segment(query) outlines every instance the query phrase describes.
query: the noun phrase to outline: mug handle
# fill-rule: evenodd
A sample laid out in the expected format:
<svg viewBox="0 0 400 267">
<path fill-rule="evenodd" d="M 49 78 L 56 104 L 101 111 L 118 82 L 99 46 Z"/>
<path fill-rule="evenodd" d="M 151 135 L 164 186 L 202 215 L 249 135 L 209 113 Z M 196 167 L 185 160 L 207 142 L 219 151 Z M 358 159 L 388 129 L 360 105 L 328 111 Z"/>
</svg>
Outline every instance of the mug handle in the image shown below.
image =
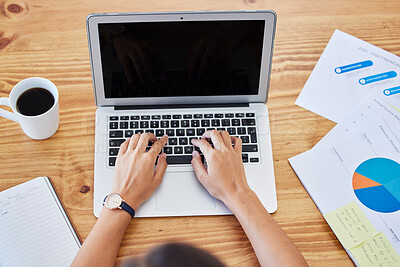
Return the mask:
<svg viewBox="0 0 400 267">
<path fill-rule="evenodd" d="M 11 112 L 5 110 L 1 108 L 0 109 L 0 116 L 4 117 L 5 118 L 12 120 L 16 122 L 18 122 L 18 120 L 15 114 Z M 1 97 L 0 100 L 0 105 L 5 105 L 11 107 L 9 102 L 9 98 L 5 97 Z"/>
</svg>

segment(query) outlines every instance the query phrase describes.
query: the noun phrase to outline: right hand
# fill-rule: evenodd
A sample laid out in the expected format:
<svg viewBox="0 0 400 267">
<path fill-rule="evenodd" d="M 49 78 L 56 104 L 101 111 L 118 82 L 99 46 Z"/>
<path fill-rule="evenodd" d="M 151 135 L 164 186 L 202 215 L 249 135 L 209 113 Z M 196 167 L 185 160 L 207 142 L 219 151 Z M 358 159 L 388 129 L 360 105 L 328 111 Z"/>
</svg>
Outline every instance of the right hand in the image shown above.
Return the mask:
<svg viewBox="0 0 400 267">
<path fill-rule="evenodd" d="M 242 161 L 242 143 L 240 138 L 236 137 L 230 137 L 228 132 L 213 130 L 204 133 L 202 139 L 193 139 L 192 144 L 200 148 L 204 155 L 207 161 L 208 169 L 205 168 L 197 151 L 193 151 L 193 158 L 191 162 L 197 177 L 200 182 L 208 191 L 211 195 L 225 203 L 229 208 L 229 204 L 237 198 L 252 191 L 247 182 L 243 164 Z M 205 139 L 211 139 L 214 145 L 214 149 Z"/>
</svg>

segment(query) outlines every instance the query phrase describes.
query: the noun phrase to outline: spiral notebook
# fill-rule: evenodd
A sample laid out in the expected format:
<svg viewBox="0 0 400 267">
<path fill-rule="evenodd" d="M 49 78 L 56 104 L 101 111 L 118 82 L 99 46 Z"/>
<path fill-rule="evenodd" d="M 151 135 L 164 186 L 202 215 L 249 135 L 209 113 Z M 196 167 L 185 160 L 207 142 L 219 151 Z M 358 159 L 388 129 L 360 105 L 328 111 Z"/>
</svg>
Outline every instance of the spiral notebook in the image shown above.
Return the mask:
<svg viewBox="0 0 400 267">
<path fill-rule="evenodd" d="M 80 241 L 48 177 L 39 177 L 1 192 L 0 193 L 0 266 L 4 267 L 9 266 L 70 266 L 81 245 Z"/>
</svg>

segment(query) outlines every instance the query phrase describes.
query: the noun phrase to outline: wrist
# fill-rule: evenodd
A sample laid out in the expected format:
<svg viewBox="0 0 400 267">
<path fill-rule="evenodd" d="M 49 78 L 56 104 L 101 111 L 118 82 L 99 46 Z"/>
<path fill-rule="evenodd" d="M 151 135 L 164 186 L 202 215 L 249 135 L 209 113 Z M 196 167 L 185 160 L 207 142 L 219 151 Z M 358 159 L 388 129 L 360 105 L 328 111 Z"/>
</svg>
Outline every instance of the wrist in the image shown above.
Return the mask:
<svg viewBox="0 0 400 267">
<path fill-rule="evenodd" d="M 248 187 L 249 188 L 244 188 L 237 191 L 233 194 L 230 195 L 223 201 L 226 206 L 234 213 L 238 212 L 239 211 L 243 208 L 247 208 L 253 206 L 249 203 L 253 203 L 255 201 L 260 201 L 255 193 L 255 192 Z"/>
</svg>

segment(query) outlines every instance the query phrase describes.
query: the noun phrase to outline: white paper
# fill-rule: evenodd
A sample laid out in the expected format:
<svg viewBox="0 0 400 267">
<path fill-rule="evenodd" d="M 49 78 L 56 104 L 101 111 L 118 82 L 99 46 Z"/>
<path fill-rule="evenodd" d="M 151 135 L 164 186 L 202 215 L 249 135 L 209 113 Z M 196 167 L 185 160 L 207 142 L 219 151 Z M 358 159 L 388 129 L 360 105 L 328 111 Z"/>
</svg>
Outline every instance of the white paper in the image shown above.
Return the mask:
<svg viewBox="0 0 400 267">
<path fill-rule="evenodd" d="M 394 98 L 400 98 L 400 57 L 343 32 L 336 30 L 325 49 L 296 101 L 296 104 L 333 121 L 338 122 L 371 91 L 378 92 L 383 95 L 388 95 Z"/>
<path fill-rule="evenodd" d="M 400 211 L 385 213 L 375 211 L 365 206 L 357 197 L 353 188 L 353 176 L 358 166 L 365 161 L 372 158 L 381 157 L 387 158 L 400 163 L 400 144 L 382 120 L 378 119 L 371 122 L 363 128 L 356 128 L 346 135 L 324 143 L 313 149 L 289 159 L 291 165 L 302 183 L 320 210 L 322 214 L 325 214 L 354 201 L 358 204 L 369 220 L 378 231 L 382 231 L 389 240 L 400 256 Z"/>
<path fill-rule="evenodd" d="M 0 193 L 0 266 L 4 267 L 11 266 L 70 266 L 80 246 L 80 242 L 66 216 L 46 177 L 39 177 L 12 188 L 6 190 Z"/>
<path fill-rule="evenodd" d="M 383 96 L 374 92 L 365 98 L 329 132 L 317 143 L 314 148 L 325 142 L 345 135 L 353 129 L 366 124 L 375 119 L 379 118 L 383 120 L 397 139 L 400 142 L 400 98 L 392 96 Z"/>
</svg>

